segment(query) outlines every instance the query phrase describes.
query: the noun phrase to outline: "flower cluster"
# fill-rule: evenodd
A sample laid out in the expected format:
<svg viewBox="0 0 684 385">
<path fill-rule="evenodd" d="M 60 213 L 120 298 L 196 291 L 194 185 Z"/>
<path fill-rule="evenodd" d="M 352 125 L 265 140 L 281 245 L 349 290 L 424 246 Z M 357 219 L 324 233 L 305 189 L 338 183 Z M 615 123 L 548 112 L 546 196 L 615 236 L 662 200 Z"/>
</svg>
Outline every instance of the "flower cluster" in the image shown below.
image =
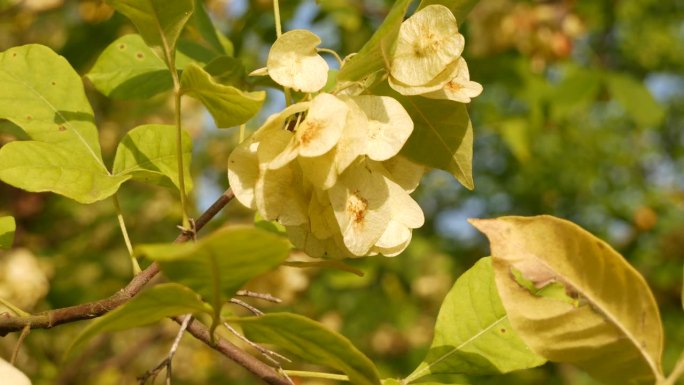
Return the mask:
<svg viewBox="0 0 684 385">
<path fill-rule="evenodd" d="M 467 103 L 482 92 L 482 85 L 470 80 L 467 64 L 461 56 L 465 43 L 464 37 L 459 33 L 457 22 L 452 12 L 444 5 L 430 5 L 417 12 L 401 24 L 395 52 L 390 63 L 389 85 L 398 92 L 404 95 L 420 95 L 424 97 L 436 99 L 447 99 Z"/>
<path fill-rule="evenodd" d="M 397 154 L 413 131 L 413 122 L 399 102 L 390 97 L 369 95 L 339 97 L 321 92 L 309 102 L 297 103 L 268 118 L 265 124 L 239 146 L 230 156 L 228 168 L 229 180 L 237 199 L 246 206 L 257 210 L 264 219 L 277 221 L 285 226 L 294 245 L 313 257 L 343 258 L 379 254 L 390 256 L 399 254 L 410 242 L 412 229 L 422 226 L 424 219 L 422 211 L 409 194 L 416 188 L 423 173 L 423 168 Z"/>
<path fill-rule="evenodd" d="M 425 215 L 409 194 L 417 187 L 425 169 L 398 154 L 414 129 L 414 123 L 400 102 L 392 97 L 353 93 L 349 88 L 337 95 L 321 91 L 328 81 L 328 65 L 318 53 L 319 38 L 307 30 L 293 30 L 281 35 L 270 49 L 266 68 L 255 71 L 252 75 L 268 75 L 284 88 L 310 94 L 304 99 L 271 116 L 255 133 L 236 148 L 229 158 L 228 177 L 237 199 L 247 207 L 257 210 L 264 219 L 282 223 L 295 246 L 314 257 L 344 258 L 378 254 L 393 256 L 402 252 L 410 242 L 412 230 L 423 225 Z M 401 94 L 468 102 L 482 91 L 482 87 L 469 79 L 468 67 L 461 56 L 465 43 L 453 14 L 444 6 L 432 5 L 424 8 L 402 23 L 388 73 L 390 85 Z"/>
</svg>

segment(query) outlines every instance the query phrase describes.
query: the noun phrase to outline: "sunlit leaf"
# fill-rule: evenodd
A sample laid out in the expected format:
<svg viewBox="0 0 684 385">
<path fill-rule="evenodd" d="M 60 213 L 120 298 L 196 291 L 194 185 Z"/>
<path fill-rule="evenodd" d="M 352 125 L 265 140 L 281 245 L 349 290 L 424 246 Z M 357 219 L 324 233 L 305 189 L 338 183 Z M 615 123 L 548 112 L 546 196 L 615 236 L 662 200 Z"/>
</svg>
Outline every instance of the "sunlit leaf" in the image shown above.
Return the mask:
<svg viewBox="0 0 684 385">
<path fill-rule="evenodd" d="M 0 249 L 7 249 L 11 248 L 14 239 L 14 235 L 16 227 L 15 221 L 13 217 L 9 216 L 2 216 L 0 219 Z"/>
<path fill-rule="evenodd" d="M 220 229 L 196 242 L 183 244 L 155 244 L 136 247 L 137 254 L 144 255 L 153 260 L 157 261 L 163 273 L 170 279 L 184 284 L 197 292 L 216 309 L 220 309 L 222 303 L 227 300 L 249 280 L 276 267 L 288 256 L 290 245 L 286 239 L 263 229 L 243 227 L 230 227 Z"/>
<path fill-rule="evenodd" d="M 437 320 L 434 339 L 426 357 L 418 367 L 408 378 L 412 381 L 431 374 L 469 374 L 474 375 L 506 373 L 515 370 L 530 368 L 543 364 L 545 360 L 531 351 L 514 331 L 511 326 L 496 289 L 491 258 L 483 258 L 459 278 L 443 302 Z"/>
<path fill-rule="evenodd" d="M 106 0 L 110 5 L 118 11 L 125 15 L 136 27 L 140 34 L 148 45 L 152 47 L 160 47 L 164 51 L 170 52 L 174 51 L 177 40 L 184 26 L 191 16 L 194 7 L 193 0 L 176 0 L 172 1 L 162 0 Z"/>
<path fill-rule="evenodd" d="M 190 64 L 183 72 L 181 80 L 182 90 L 189 95 L 201 101 L 213 116 L 216 123 L 219 128 L 226 128 L 235 126 L 244 123 L 256 114 L 262 106 L 266 95 L 264 91 L 250 92 L 244 92 L 234 87 L 220 84 L 213 79 L 210 74 L 195 64 Z"/>
<path fill-rule="evenodd" d="M 196 293 L 184 286 L 174 283 L 166 283 L 157 285 L 143 291 L 128 302 L 90 323 L 73 341 L 66 354 L 68 358 L 90 339 L 98 334 L 129 329 L 154 323 L 165 318 L 187 314 L 207 313 L 211 314 L 211 308 L 206 304 L 202 302 Z"/>
<path fill-rule="evenodd" d="M 95 64 L 86 76 L 92 81 L 96 88 L 106 96 L 116 99 L 143 99 L 151 97 L 157 94 L 171 89 L 173 85 L 171 76 L 164 62 L 148 47 L 140 36 L 136 34 L 130 34 L 117 39 L 106 48 L 98 58 Z"/>
<path fill-rule="evenodd" d="M 337 77 L 339 82 L 348 81 L 358 81 L 375 72 L 386 68 L 393 51 L 396 38 L 401 24 L 408 8 L 412 0 L 397 0 L 383 22 L 371 38 L 356 55 L 351 58 L 341 69 Z"/>
<path fill-rule="evenodd" d="M 533 217 L 506 217 L 488 220 L 471 220 L 472 224 L 487 235 L 490 241 L 498 290 L 512 325 L 531 349 L 550 360 L 575 364 L 603 382 L 609 384 L 653 384 L 655 380 L 662 380 L 661 357 L 663 346 L 663 329 L 654 297 L 642 276 L 608 245 L 573 223 L 549 216 Z M 540 295 L 519 284 L 512 274 L 513 269 L 519 271 L 522 277 L 534 283 L 536 290 L 555 283 L 563 284 L 567 295 L 577 300 L 575 305 L 554 295 Z"/>
<path fill-rule="evenodd" d="M 114 162 L 113 171 L 114 175 L 132 175 L 134 179 L 148 183 L 166 185 L 170 181 L 173 186 L 179 187 L 179 183 L 176 136 L 176 127 L 171 125 L 143 125 L 135 128 L 128 132 L 118 146 Z M 192 190 L 192 179 L 190 173 L 190 165 L 192 153 L 192 142 L 188 133 L 182 129 L 182 151 L 184 170 L 184 181 L 187 191 Z"/>
<path fill-rule="evenodd" d="M 377 370 L 371 361 L 350 342 L 347 338 L 328 329 L 319 323 L 299 315 L 288 313 L 274 313 L 256 317 L 252 317 L 231 319 L 230 322 L 239 323 L 247 338 L 255 342 L 273 344 L 289 351 L 307 362 L 330 367 L 341 371 L 349 377 L 351 383 L 357 385 L 380 385 Z"/>
<path fill-rule="evenodd" d="M 429 5 L 439 4 L 448 7 L 454 14 L 460 26 L 463 22 L 472 9 L 480 0 L 422 0 L 418 8 L 419 10 Z"/>
<path fill-rule="evenodd" d="M 6 118 L 23 129 L 34 140 L 47 143 L 57 144 L 61 147 L 71 149 L 75 153 L 90 157 L 99 164 L 102 171 L 107 172 L 102 162 L 98 134 L 94 123 L 93 112 L 85 94 L 80 76 L 76 73 L 66 60 L 47 47 L 39 45 L 26 45 L 10 49 L 0 54 L 0 118 Z"/>
<path fill-rule="evenodd" d="M 471 191 L 474 187 L 472 172 L 473 131 L 470 119 L 466 108 L 464 104 L 446 100 L 433 100 L 415 96 L 403 96 L 392 90 L 388 86 L 384 86 L 377 91 L 394 97 L 402 104 L 413 120 L 414 124 L 414 130 L 402 150 L 402 155 L 419 164 L 448 171 L 462 184 Z"/>
<path fill-rule="evenodd" d="M 625 113 L 632 117 L 638 126 L 643 127 L 651 127 L 659 125 L 663 120 L 665 116 L 665 110 L 655 99 L 643 83 L 628 75 L 612 73 L 607 78 L 607 85 L 613 97 L 621 104 L 624 109 Z"/>
<path fill-rule="evenodd" d="M 0 180 L 19 188 L 32 192 L 51 192 L 63 195 L 81 203 L 92 203 L 106 198 L 114 194 L 122 183 L 131 177 L 128 175 L 112 176 L 89 156 L 54 144 L 33 141 L 9 142 L 0 148 Z"/>
</svg>

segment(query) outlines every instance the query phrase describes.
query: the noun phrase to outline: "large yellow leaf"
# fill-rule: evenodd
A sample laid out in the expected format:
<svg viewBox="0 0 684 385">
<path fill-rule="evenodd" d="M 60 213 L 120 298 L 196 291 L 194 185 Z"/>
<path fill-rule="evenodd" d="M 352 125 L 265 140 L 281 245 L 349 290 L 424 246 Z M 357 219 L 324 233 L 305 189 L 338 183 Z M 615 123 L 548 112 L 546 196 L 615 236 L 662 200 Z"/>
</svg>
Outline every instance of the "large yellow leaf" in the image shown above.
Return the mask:
<svg viewBox="0 0 684 385">
<path fill-rule="evenodd" d="M 498 290 L 512 325 L 527 344 L 538 353 L 551 361 L 573 363 L 601 381 L 608 384 L 652 384 L 657 380 L 662 380 L 661 357 L 663 346 L 663 330 L 657 305 L 649 288 L 642 276 L 608 245 L 573 223 L 550 216 L 532 217 L 505 217 L 488 220 L 470 220 L 473 225 L 488 236 L 490 241 Z"/>
</svg>

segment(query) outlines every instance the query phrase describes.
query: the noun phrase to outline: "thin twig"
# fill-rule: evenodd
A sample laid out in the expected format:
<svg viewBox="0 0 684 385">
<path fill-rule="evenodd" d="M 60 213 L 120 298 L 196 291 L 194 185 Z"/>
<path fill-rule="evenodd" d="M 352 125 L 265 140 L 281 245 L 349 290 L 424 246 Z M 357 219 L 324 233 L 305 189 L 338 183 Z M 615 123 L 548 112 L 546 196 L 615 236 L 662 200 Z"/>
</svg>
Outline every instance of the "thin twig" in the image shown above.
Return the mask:
<svg viewBox="0 0 684 385">
<path fill-rule="evenodd" d="M 287 379 L 280 375 L 271 367 L 252 356 L 234 344 L 224 339 L 216 338 L 213 342 L 207 327 L 195 319 L 193 319 L 188 326 L 187 331 L 193 336 L 219 352 L 228 357 L 270 385 L 293 385 Z M 174 321 L 181 323 L 183 318 L 174 316 Z"/>
<path fill-rule="evenodd" d="M 224 322 L 224 326 L 234 335 L 242 341 L 261 353 L 263 357 L 273 364 L 280 368 L 280 364 L 274 357 L 281 360 L 288 362 L 293 362 L 286 357 L 257 344 L 243 336 L 226 322 Z"/>
<path fill-rule="evenodd" d="M 159 363 L 156 367 L 148 371 L 139 377 L 138 380 L 141 384 L 145 384 L 149 378 L 153 378 L 153 383 L 157 375 L 162 369 L 166 368 L 166 384 L 171 385 L 172 366 L 172 362 L 178 348 L 183 335 L 185 332 L 193 314 L 188 314 L 182 317 L 184 317 L 179 330 L 177 334 L 166 358 Z"/>
<path fill-rule="evenodd" d="M 245 302 L 235 298 L 231 298 L 229 302 L 233 304 L 235 304 L 242 307 L 246 309 L 256 316 L 262 316 L 264 313 L 255 307 Z"/>
<path fill-rule="evenodd" d="M 22 344 L 27 335 L 30 333 L 31 329 L 30 325 L 26 325 L 22 330 L 22 331 L 15 346 L 11 357 L 10 362 L 11 365 L 15 365 L 16 361 L 17 358 Z"/>
<path fill-rule="evenodd" d="M 282 303 L 282 299 L 278 298 L 267 293 L 260 293 L 247 290 L 239 290 L 236 294 L 236 296 L 247 297 L 264 300 L 267 301 L 279 304 L 280 303 Z"/>
</svg>

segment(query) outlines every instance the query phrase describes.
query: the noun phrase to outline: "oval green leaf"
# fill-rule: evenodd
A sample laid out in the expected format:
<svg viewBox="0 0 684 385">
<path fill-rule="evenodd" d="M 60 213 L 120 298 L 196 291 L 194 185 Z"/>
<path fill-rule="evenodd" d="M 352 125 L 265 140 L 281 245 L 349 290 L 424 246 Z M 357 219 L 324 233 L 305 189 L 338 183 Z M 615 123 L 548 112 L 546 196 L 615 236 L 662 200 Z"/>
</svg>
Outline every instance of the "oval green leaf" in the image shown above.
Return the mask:
<svg viewBox="0 0 684 385">
<path fill-rule="evenodd" d="M 609 384 L 650 384 L 663 379 L 661 360 L 663 345 L 663 329 L 655 299 L 643 277 L 607 244 L 571 222 L 548 216 L 532 217 L 505 217 L 488 220 L 469 220 L 473 225 L 488 236 L 490 241 L 497 287 L 513 327 L 533 350 L 552 361 L 575 364 L 602 382 Z M 565 295 L 559 296 L 557 288 L 559 284 L 565 288 Z M 553 290 L 540 290 L 548 287 Z"/>
<path fill-rule="evenodd" d="M 447 295 L 442 305 L 436 322 L 434 339 L 426 357 L 414 372 L 407 378 L 406 383 L 428 375 L 457 374 L 477 375 L 506 373 L 511 371 L 535 367 L 543 364 L 546 360 L 531 351 L 511 327 L 508 317 L 496 289 L 491 258 L 483 258 L 461 276 Z"/>
<path fill-rule="evenodd" d="M 147 183 L 163 185 L 169 185 L 169 180 L 172 186 L 179 187 L 178 165 L 176 143 L 176 127 L 171 125 L 159 125 L 153 124 L 139 126 L 129 131 L 121 141 L 116 152 L 113 169 L 114 175 L 130 175 L 135 179 Z M 192 190 L 192 179 L 190 173 L 190 165 L 192 153 L 192 141 L 189 134 L 182 129 L 182 151 L 184 170 L 184 180 L 188 191 Z"/>
<path fill-rule="evenodd" d="M 357 385 L 379 385 L 378 372 L 371 360 L 361 352 L 345 337 L 328 329 L 321 324 L 308 318 L 299 315 L 288 313 L 273 313 L 257 317 L 252 317 L 229 319 L 230 322 L 240 324 L 247 338 L 255 342 L 272 344 L 287 350 L 308 362 L 333 368 L 341 371 L 349 377 L 350 383 Z"/>
<path fill-rule="evenodd" d="M 145 43 L 140 35 L 130 34 L 117 39 L 106 48 L 98 58 L 94 66 L 86 76 L 100 92 L 109 97 L 116 99 L 145 99 L 171 89 L 173 85 L 172 78 L 163 60 L 158 57 Z"/>
<path fill-rule="evenodd" d="M 92 157 L 73 150 L 68 147 L 57 146 L 53 144 L 34 141 L 22 141 L 9 143 L 0 148 L 0 180 L 19 188 L 32 192 L 50 192 L 57 193 L 81 203 L 87 204 L 102 200 L 116 193 L 120 185 L 131 177 L 130 175 L 110 175 L 106 170 L 102 170 Z"/>
<path fill-rule="evenodd" d="M 0 219 L 0 249 L 10 249 L 13 243 L 16 226 L 14 218 L 10 216 L 2 216 Z"/>
<path fill-rule="evenodd" d="M 107 2 L 115 9 L 126 16 L 135 26 L 147 44 L 151 47 L 159 47 L 166 52 L 171 52 L 175 51 L 176 43 L 184 26 L 190 18 L 192 14 L 194 6 L 193 0 L 176 0 L 172 1 L 164 0 L 108 0 Z"/>
<path fill-rule="evenodd" d="M 218 311 L 224 302 L 231 298 L 247 281 L 276 267 L 287 258 L 290 248 L 289 242 L 284 238 L 261 229 L 240 226 L 222 228 L 194 243 L 144 245 L 136 248 L 136 252 L 158 262 L 161 270 L 170 279 L 181 283 L 196 291 Z"/>
<path fill-rule="evenodd" d="M 174 283 L 167 283 L 157 285 L 142 292 L 125 304 L 90 323 L 76 338 L 72 343 L 64 356 L 69 357 L 91 338 L 101 333 L 125 330 L 154 323 L 168 317 L 172 317 L 187 314 L 206 313 L 211 314 L 211 308 L 200 300 L 196 293 L 184 286 Z"/>
<path fill-rule="evenodd" d="M 227 128 L 242 124 L 254 116 L 260 109 L 265 99 L 266 93 L 262 91 L 252 92 L 245 92 L 234 87 L 220 84 L 215 81 L 210 74 L 196 64 L 189 64 L 183 72 L 181 80 L 182 91 L 202 102 L 210 112 L 219 128 Z"/>
</svg>

